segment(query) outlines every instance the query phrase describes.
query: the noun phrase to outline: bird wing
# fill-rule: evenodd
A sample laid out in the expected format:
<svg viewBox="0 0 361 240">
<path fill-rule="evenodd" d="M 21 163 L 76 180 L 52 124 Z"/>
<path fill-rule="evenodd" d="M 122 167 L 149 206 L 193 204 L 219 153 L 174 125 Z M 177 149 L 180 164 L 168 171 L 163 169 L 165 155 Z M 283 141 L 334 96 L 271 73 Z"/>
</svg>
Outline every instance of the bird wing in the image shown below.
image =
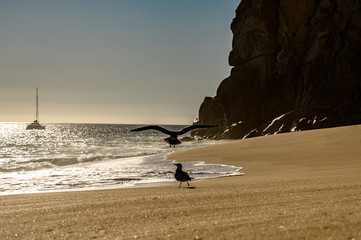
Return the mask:
<svg viewBox="0 0 361 240">
<path fill-rule="evenodd" d="M 176 180 L 181 181 L 189 181 L 195 178 L 191 178 L 188 173 L 181 170 L 179 172 L 178 170 L 175 174 L 175 176 Z"/>
<path fill-rule="evenodd" d="M 206 128 L 217 127 L 217 125 L 191 125 L 189 126 L 188 126 L 180 130 L 179 133 L 180 135 L 185 133 L 194 129 L 201 128 Z"/>
<path fill-rule="evenodd" d="M 183 171 L 182 174 L 184 175 L 182 176 L 185 180 L 189 180 L 194 179 L 190 177 L 188 173 Z"/>
<path fill-rule="evenodd" d="M 130 130 L 132 131 L 136 131 L 136 132 L 140 131 L 149 130 L 157 130 L 163 133 L 170 135 L 172 135 L 172 132 L 162 127 L 155 125 L 151 125 L 143 127 L 142 127 Z"/>
</svg>

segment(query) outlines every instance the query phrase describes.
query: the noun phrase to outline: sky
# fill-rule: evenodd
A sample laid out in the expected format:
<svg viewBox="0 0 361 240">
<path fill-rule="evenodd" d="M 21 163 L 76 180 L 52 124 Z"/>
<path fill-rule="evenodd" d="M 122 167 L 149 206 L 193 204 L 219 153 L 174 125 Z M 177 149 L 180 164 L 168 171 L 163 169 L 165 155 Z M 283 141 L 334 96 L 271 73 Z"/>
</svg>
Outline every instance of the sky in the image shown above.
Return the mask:
<svg viewBox="0 0 361 240">
<path fill-rule="evenodd" d="M 32 122 L 35 117 L 35 88 L 39 88 L 40 123 L 85 123 L 190 124 L 197 116 L 200 105 L 206 96 L 214 96 L 220 82 L 230 74 L 228 55 L 231 50 L 232 36 L 230 28 L 239 0 L 67 0 L 0 0 L 0 122 Z"/>
</svg>

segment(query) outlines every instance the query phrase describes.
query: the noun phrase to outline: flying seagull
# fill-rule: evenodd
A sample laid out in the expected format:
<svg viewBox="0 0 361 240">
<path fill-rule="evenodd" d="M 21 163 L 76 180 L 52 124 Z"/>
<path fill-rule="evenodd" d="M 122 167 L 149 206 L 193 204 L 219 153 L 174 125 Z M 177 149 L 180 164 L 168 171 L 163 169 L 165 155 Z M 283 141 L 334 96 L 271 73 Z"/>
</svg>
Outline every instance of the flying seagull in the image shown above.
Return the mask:
<svg viewBox="0 0 361 240">
<path fill-rule="evenodd" d="M 155 125 L 152 125 L 148 126 L 138 128 L 130 130 L 132 131 L 136 131 L 136 132 L 140 131 L 149 130 L 157 130 L 165 134 L 167 134 L 171 136 L 163 140 L 168 143 L 170 146 L 171 148 L 172 144 L 174 148 L 176 144 L 181 144 L 177 137 L 180 135 L 185 134 L 185 133 L 194 129 L 201 128 L 207 128 L 216 127 L 216 125 L 191 125 L 184 128 L 180 130 L 176 131 L 171 131 L 159 126 Z"/>
<path fill-rule="evenodd" d="M 182 164 L 178 163 L 177 164 L 173 164 L 177 166 L 176 172 L 175 175 L 175 179 L 180 182 L 179 189 L 181 186 L 182 182 L 187 182 L 188 187 L 189 185 L 188 181 L 192 181 L 190 180 L 194 178 L 191 178 L 188 174 L 188 173 L 183 171 L 182 168 Z"/>
</svg>

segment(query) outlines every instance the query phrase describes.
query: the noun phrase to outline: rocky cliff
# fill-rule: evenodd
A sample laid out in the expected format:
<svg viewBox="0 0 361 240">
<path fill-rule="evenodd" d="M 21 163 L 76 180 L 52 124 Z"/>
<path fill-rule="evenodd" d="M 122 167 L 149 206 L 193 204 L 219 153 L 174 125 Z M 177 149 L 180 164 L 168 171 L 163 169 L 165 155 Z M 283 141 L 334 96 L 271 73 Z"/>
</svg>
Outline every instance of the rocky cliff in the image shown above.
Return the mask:
<svg viewBox="0 0 361 240">
<path fill-rule="evenodd" d="M 328 127 L 361 123 L 361 1 L 355 0 L 242 0 L 236 11 L 236 15 L 231 25 L 233 35 L 232 50 L 229 55 L 229 64 L 233 67 L 229 77 L 223 80 L 219 86 L 215 97 L 206 97 L 200 108 L 199 113 L 198 124 L 217 124 L 219 128 L 192 132 L 192 134 L 214 138 L 243 138 L 285 132 Z"/>
</svg>

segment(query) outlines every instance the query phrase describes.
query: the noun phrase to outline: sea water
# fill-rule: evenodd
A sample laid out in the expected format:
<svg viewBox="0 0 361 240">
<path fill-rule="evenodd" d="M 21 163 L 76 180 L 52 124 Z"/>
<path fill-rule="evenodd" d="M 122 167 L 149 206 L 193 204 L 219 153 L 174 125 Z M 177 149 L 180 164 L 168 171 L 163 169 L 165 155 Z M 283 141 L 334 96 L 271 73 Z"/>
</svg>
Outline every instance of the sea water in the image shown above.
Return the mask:
<svg viewBox="0 0 361 240">
<path fill-rule="evenodd" d="M 176 151 L 213 144 L 217 141 L 207 140 L 193 140 L 171 148 L 162 140 L 168 136 L 156 131 L 131 132 L 130 130 L 140 125 L 102 124 L 46 124 L 46 130 L 25 130 L 26 123 L 0 123 L 0 195 L 26 193 L 102 189 L 132 187 L 153 184 L 176 183 L 174 176 L 175 167 L 172 161 L 165 160 L 165 155 Z M 198 162 L 183 163 L 183 169 L 196 179 L 241 175 L 239 167 L 213 164 L 205 164 Z M 174 131 L 185 126 L 162 126 Z"/>
</svg>

